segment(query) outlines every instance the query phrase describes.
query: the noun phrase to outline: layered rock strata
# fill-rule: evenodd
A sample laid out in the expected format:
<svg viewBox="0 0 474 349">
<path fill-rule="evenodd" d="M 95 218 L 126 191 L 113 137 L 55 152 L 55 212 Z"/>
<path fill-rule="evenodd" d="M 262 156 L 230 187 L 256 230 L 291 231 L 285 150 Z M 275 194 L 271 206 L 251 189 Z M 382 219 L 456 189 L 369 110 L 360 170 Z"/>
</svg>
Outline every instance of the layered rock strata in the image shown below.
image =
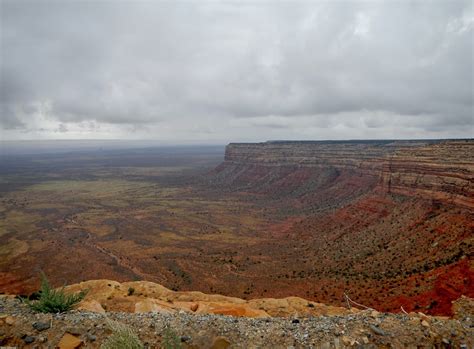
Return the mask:
<svg viewBox="0 0 474 349">
<path fill-rule="evenodd" d="M 470 208 L 474 208 L 474 141 L 451 141 L 419 147 L 400 149 L 394 154 L 385 159 L 382 172 L 382 185 L 387 192 L 413 196 L 417 196 L 451 203 Z"/>
<path fill-rule="evenodd" d="M 312 142 L 284 141 L 257 143 L 232 143 L 227 146 L 224 163 L 217 169 L 217 173 L 223 173 L 225 177 L 230 177 L 226 173 L 232 173 L 231 181 L 236 183 L 249 182 L 262 178 L 274 180 L 276 175 L 278 184 L 286 177 L 294 176 L 295 171 L 303 174 L 297 178 L 304 177 L 304 172 L 313 171 L 309 177 L 329 176 L 332 182 L 339 175 L 349 172 L 360 176 L 376 178 L 380 187 L 386 192 L 414 196 L 420 196 L 427 199 L 439 200 L 474 209 L 474 140 L 454 140 L 450 141 L 319 141 Z M 332 169 L 332 173 L 327 172 Z"/>
</svg>

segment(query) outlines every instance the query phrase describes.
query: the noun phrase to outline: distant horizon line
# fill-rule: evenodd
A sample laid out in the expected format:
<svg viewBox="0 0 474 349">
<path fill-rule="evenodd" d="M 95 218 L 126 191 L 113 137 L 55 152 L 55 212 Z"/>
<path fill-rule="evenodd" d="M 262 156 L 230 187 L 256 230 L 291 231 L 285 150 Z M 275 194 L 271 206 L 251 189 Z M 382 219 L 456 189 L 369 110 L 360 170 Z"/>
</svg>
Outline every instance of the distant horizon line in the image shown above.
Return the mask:
<svg viewBox="0 0 474 349">
<path fill-rule="evenodd" d="M 147 139 L 86 139 L 35 139 L 13 140 L 0 140 L 0 143 L 15 143 L 28 142 L 125 142 L 151 142 L 176 145 L 189 145 L 199 143 L 212 145 L 234 143 L 257 143 L 280 142 L 320 142 L 343 141 L 431 141 L 454 140 L 474 140 L 474 137 L 447 137 L 443 138 L 346 138 L 306 139 L 277 139 L 234 141 L 212 141 L 194 140 L 175 142 L 165 140 Z"/>
</svg>

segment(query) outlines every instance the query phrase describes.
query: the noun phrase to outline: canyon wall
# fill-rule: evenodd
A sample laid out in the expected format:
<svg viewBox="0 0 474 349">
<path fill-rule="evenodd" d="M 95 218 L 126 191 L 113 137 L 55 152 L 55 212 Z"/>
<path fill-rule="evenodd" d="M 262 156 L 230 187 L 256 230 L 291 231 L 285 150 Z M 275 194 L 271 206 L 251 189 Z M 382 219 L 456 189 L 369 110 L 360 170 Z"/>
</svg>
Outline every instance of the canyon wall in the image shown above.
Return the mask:
<svg viewBox="0 0 474 349">
<path fill-rule="evenodd" d="M 386 154 L 393 153 L 397 148 L 395 143 L 387 141 L 303 141 L 274 141 L 276 142 L 252 143 L 231 143 L 226 147 L 225 161 L 270 166 L 294 165 L 314 167 L 325 167 L 332 166 L 341 169 L 353 169 L 365 172 L 370 175 L 374 174 L 374 170 L 383 168 L 381 161 Z"/>
<path fill-rule="evenodd" d="M 470 208 L 474 208 L 474 140 L 467 141 L 447 141 L 419 147 L 400 149 L 394 154 L 385 159 L 382 172 L 382 186 L 387 192 L 413 196 L 418 196 L 451 203 Z"/>
<path fill-rule="evenodd" d="M 281 176 L 294 176 L 294 172 L 301 172 L 305 169 L 313 169 L 313 176 L 327 176 L 327 169 L 333 169 L 337 175 L 349 172 L 357 176 L 377 178 L 378 187 L 386 192 L 443 201 L 474 209 L 474 140 L 454 140 L 452 141 L 279 141 L 256 143 L 232 143 L 227 146 L 224 164 L 218 168 L 218 172 L 231 168 L 234 177 L 232 181 L 243 179 L 248 181 L 262 179 L 278 177 L 279 184 L 284 180 Z M 319 172 L 314 172 L 314 168 L 320 168 Z M 275 166 L 280 173 L 276 174 Z"/>
</svg>

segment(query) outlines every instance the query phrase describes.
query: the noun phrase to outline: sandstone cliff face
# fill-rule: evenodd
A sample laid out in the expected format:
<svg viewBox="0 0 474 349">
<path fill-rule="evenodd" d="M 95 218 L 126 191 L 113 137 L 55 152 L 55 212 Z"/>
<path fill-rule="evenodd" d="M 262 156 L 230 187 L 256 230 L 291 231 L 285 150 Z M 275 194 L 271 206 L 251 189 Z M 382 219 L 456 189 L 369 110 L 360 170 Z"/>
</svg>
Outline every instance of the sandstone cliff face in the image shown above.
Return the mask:
<svg viewBox="0 0 474 349">
<path fill-rule="evenodd" d="M 443 201 L 470 208 L 474 208 L 474 141 L 451 141 L 419 147 L 401 149 L 384 161 L 382 176 L 382 186 L 387 192 L 420 197 Z"/>
<path fill-rule="evenodd" d="M 474 208 L 474 140 L 457 141 L 370 141 L 292 142 L 238 143 L 231 143 L 226 147 L 225 161 L 216 171 L 222 173 L 225 181 L 249 185 L 262 179 L 269 185 L 272 181 L 279 184 L 295 177 L 303 183 L 328 177 L 327 181 L 321 182 L 319 188 L 329 185 L 339 176 L 348 173 L 356 177 L 358 176 L 375 178 L 380 187 L 386 192 L 444 201 L 470 208 Z"/>
<path fill-rule="evenodd" d="M 243 143 L 232 143 L 228 145 L 226 149 L 225 160 L 229 162 L 250 163 L 268 166 L 275 166 L 294 165 L 314 167 L 325 167 L 332 166 L 342 169 L 354 169 L 364 171 L 368 174 L 372 175 L 374 169 L 380 169 L 382 164 L 381 161 L 383 156 L 396 150 L 396 143 L 385 141 L 323 141 L 321 142 L 270 142 L 249 144 Z"/>
</svg>

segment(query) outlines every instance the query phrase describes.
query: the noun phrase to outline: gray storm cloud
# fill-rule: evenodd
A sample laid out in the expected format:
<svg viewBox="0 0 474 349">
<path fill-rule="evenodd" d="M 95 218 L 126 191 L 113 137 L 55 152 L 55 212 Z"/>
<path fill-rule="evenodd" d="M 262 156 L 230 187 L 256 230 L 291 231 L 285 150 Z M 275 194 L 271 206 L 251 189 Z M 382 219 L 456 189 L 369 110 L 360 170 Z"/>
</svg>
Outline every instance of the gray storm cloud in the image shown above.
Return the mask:
<svg viewBox="0 0 474 349">
<path fill-rule="evenodd" d="M 207 2 L 17 1 L 1 0 L 0 133 L 6 139 L 57 138 L 151 138 L 178 142 L 192 140 L 223 142 L 234 140 L 362 138 L 473 137 L 473 45 L 474 16 L 471 1 L 321 2 Z"/>
</svg>

